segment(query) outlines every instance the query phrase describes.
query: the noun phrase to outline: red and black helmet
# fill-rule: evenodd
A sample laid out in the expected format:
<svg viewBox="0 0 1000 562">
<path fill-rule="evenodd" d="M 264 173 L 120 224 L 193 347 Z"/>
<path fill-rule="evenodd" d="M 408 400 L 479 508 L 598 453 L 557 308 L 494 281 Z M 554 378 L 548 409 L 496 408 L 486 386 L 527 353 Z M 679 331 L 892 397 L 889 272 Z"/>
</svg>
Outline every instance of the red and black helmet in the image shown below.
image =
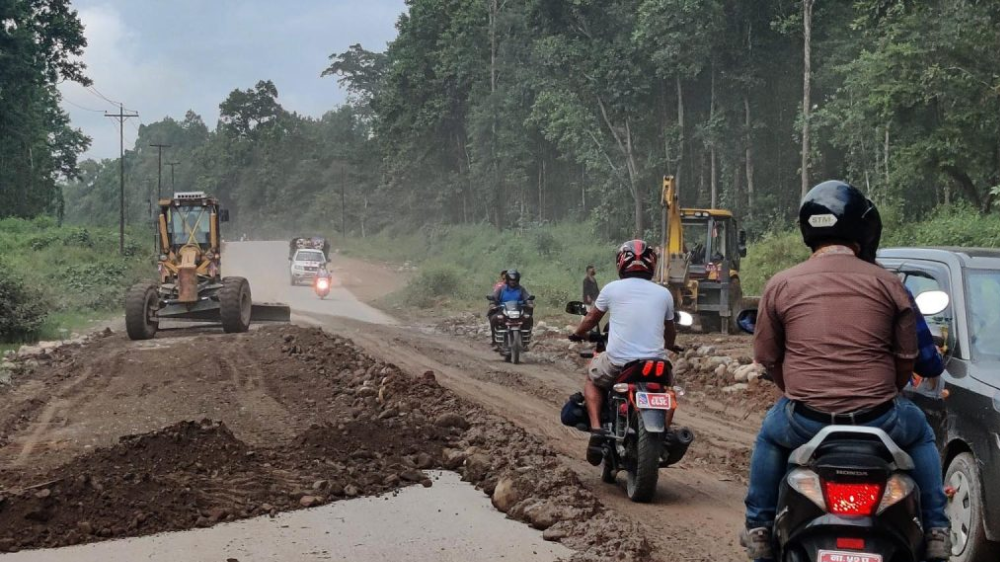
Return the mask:
<svg viewBox="0 0 1000 562">
<path fill-rule="evenodd" d="M 651 279 L 655 272 L 657 261 L 657 255 L 654 249 L 643 240 L 636 239 L 623 243 L 618 250 L 616 260 L 619 278 L 632 277 L 639 277 Z"/>
</svg>

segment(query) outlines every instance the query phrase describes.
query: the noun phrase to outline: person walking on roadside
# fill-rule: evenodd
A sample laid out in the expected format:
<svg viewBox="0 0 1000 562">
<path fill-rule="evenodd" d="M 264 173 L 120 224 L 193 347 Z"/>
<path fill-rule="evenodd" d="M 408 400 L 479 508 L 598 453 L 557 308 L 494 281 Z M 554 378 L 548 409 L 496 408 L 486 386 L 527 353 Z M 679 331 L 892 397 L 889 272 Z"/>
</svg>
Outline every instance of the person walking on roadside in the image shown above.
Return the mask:
<svg viewBox="0 0 1000 562">
<path fill-rule="evenodd" d="M 594 265 L 587 265 L 586 272 L 582 287 L 582 299 L 585 305 L 592 306 L 595 302 L 600 292 L 600 287 L 595 277 L 596 271 Z"/>
</svg>

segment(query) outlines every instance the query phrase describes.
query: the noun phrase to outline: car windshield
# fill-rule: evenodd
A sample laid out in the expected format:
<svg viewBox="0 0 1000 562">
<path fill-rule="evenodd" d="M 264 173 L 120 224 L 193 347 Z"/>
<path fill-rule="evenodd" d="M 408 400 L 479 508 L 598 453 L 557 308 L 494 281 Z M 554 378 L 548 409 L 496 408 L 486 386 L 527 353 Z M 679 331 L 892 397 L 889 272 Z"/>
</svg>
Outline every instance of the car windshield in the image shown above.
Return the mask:
<svg viewBox="0 0 1000 562">
<path fill-rule="evenodd" d="M 970 334 L 973 353 L 975 359 L 1000 360 L 1000 270 L 968 270 L 968 312 L 970 320 Z"/>
<path fill-rule="evenodd" d="M 210 211 L 207 207 L 183 205 L 171 208 L 168 212 L 170 227 L 174 245 L 183 245 L 192 242 L 199 244 L 208 244 L 210 235 Z"/>
<path fill-rule="evenodd" d="M 321 262 L 325 261 L 324 256 L 322 252 L 314 251 L 299 251 L 295 257 L 295 261 L 317 262 Z"/>
</svg>

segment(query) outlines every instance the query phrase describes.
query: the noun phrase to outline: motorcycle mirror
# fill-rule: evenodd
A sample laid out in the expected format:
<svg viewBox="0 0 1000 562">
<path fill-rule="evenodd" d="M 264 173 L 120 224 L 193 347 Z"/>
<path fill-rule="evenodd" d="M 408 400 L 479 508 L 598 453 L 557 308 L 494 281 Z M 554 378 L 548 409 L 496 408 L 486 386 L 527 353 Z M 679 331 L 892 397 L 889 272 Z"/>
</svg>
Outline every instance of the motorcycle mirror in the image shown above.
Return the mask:
<svg viewBox="0 0 1000 562">
<path fill-rule="evenodd" d="M 747 333 L 754 334 L 758 311 L 755 307 L 754 309 L 746 309 L 739 312 L 737 316 L 737 324 L 741 330 Z"/>
<path fill-rule="evenodd" d="M 949 305 L 950 301 L 950 297 L 946 292 L 939 290 L 930 290 L 921 293 L 914 299 L 921 314 L 925 316 L 931 316 L 939 314 L 945 310 Z"/>
<path fill-rule="evenodd" d="M 690 313 L 682 311 L 676 311 L 675 316 L 675 322 L 680 326 L 685 327 L 689 327 L 693 325 L 694 321 L 693 317 Z"/>
<path fill-rule="evenodd" d="M 536 297 L 534 296 L 536 295 L 530 295 L 527 300 L 530 301 L 534 301 Z"/>
<path fill-rule="evenodd" d="M 566 304 L 565 311 L 566 313 L 576 315 L 582 316 L 586 316 L 587 313 L 586 306 L 583 302 L 579 301 L 571 301 Z"/>
</svg>

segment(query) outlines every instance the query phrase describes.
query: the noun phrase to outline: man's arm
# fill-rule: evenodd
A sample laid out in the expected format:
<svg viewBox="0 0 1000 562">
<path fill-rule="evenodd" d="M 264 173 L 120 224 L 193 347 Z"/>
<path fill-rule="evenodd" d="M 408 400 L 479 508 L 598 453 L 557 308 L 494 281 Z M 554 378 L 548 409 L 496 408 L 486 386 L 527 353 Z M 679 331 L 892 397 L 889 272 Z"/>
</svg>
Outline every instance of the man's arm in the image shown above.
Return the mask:
<svg viewBox="0 0 1000 562">
<path fill-rule="evenodd" d="M 669 351 L 673 350 L 675 346 L 677 333 L 675 324 L 673 320 L 668 320 L 664 322 L 664 348 Z"/>
<path fill-rule="evenodd" d="M 605 312 L 598 309 L 594 306 L 581 322 L 573 334 L 579 337 L 585 337 L 587 333 L 597 326 L 598 326 L 601 320 L 604 316 Z"/>
<path fill-rule="evenodd" d="M 768 283 L 760 300 L 754 337 L 754 360 L 765 367 L 776 385 L 783 391 L 785 387 L 782 368 L 785 342 L 784 337 L 784 328 L 776 309 L 775 301 L 780 291 L 778 283 Z"/>
<path fill-rule="evenodd" d="M 906 290 L 901 281 L 893 278 L 894 284 L 889 286 L 890 294 L 896 304 L 896 314 L 893 339 L 893 350 L 896 372 L 896 385 L 899 390 L 903 389 L 911 379 L 918 354 L 917 337 L 916 313 Z"/>
</svg>

